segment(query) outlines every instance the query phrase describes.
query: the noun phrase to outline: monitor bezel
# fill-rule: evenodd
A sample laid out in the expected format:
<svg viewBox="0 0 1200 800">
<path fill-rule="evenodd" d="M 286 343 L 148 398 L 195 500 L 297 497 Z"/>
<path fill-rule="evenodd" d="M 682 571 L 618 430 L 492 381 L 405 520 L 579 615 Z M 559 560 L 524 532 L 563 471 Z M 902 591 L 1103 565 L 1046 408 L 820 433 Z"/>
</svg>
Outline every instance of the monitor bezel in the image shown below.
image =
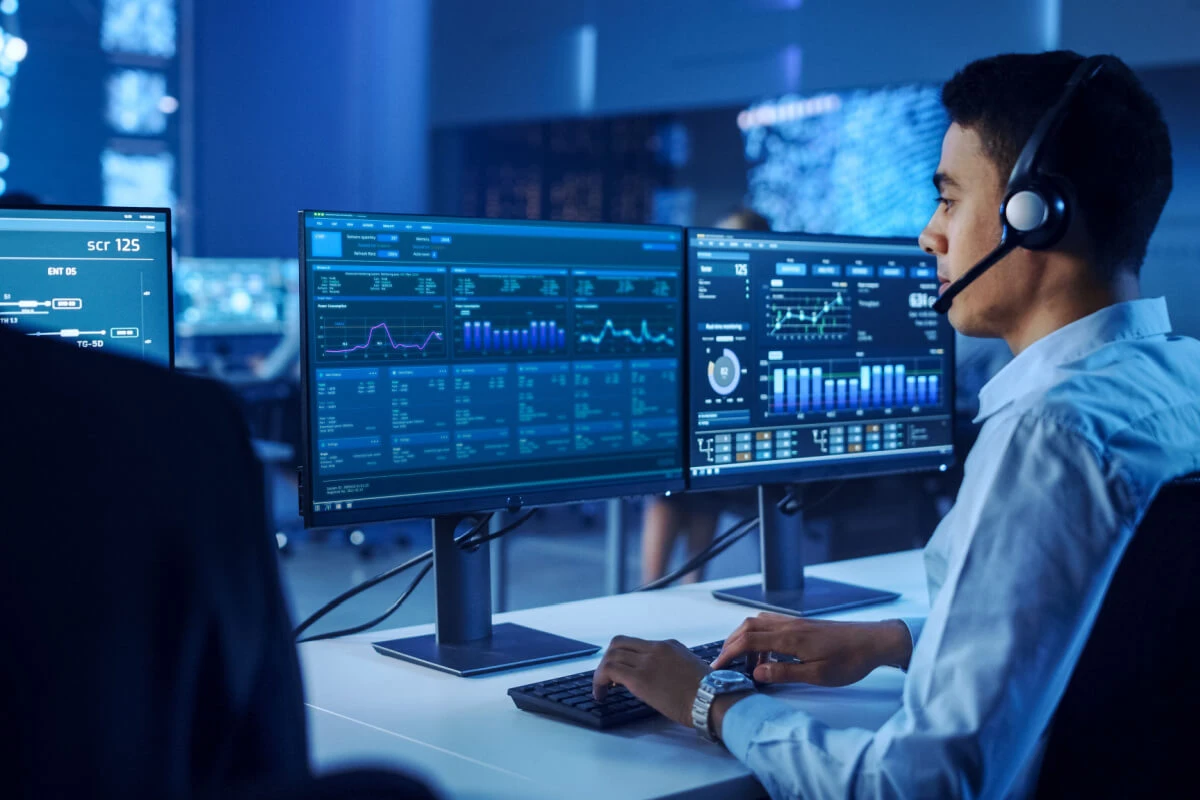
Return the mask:
<svg viewBox="0 0 1200 800">
<path fill-rule="evenodd" d="M 703 492 L 780 484 L 786 485 L 843 479 L 870 478 L 909 473 L 947 471 L 957 463 L 958 454 L 953 435 L 957 421 L 957 412 L 955 407 L 956 339 L 952 332 L 948 348 L 949 352 L 946 386 L 950 387 L 949 410 L 952 437 L 949 453 L 934 455 L 895 456 L 867 462 L 869 469 L 859 461 L 835 463 L 823 466 L 793 465 L 777 468 L 731 470 L 728 474 L 709 476 L 695 476 L 692 470 L 692 440 L 696 435 L 694 410 L 691 404 L 691 384 L 693 364 L 689 360 L 685 368 L 687 375 L 687 483 L 689 492 Z M 685 269 L 687 285 L 687 299 L 684 305 L 689 345 L 693 328 L 692 283 L 695 278 L 692 255 L 692 240 L 695 234 L 715 235 L 736 238 L 773 239 L 777 241 L 895 246 L 919 249 L 918 240 L 905 237 L 878 237 L 790 232 L 745 231 L 708 227 L 687 227 L 686 232 Z"/>
<path fill-rule="evenodd" d="M 679 232 L 680 238 L 682 319 L 686 326 L 687 312 L 687 266 L 686 229 L 681 226 L 501 219 L 446 215 L 409 214 L 392 212 L 352 211 L 312 208 L 299 210 L 299 280 L 301 356 L 300 376 L 302 471 L 300 489 L 300 511 L 306 529 L 359 523 L 426 518 L 450 514 L 458 515 L 506 510 L 513 511 L 538 507 L 647 494 L 668 494 L 685 490 L 689 466 L 686 423 L 680 427 L 677 449 L 679 463 L 677 478 L 595 479 L 584 484 L 525 492 L 483 489 L 479 494 L 462 493 L 452 498 L 371 506 L 349 510 L 314 511 L 312 485 L 316 474 L 313 453 L 312 409 L 310 399 L 310 374 L 306 215 L 316 212 L 348 216 L 391 217 L 418 222 L 469 222 L 574 228 L 596 228 L 613 227 Z M 685 380 L 676 382 L 681 411 L 689 405 Z M 681 372 L 685 373 L 688 355 L 687 339 L 684 335 L 680 354 Z"/>
<path fill-rule="evenodd" d="M 46 204 L 41 204 L 8 208 L 0 208 L 0 216 L 9 211 L 34 211 L 117 212 L 161 213 L 165 215 L 165 228 L 167 248 L 167 277 L 168 357 L 166 368 L 173 372 L 175 368 L 175 349 L 174 288 L 173 278 L 174 262 L 172 219 L 172 210 L 166 207 L 117 206 L 92 205 Z M 142 362 L 160 367 L 164 365 L 148 360 Z"/>
</svg>

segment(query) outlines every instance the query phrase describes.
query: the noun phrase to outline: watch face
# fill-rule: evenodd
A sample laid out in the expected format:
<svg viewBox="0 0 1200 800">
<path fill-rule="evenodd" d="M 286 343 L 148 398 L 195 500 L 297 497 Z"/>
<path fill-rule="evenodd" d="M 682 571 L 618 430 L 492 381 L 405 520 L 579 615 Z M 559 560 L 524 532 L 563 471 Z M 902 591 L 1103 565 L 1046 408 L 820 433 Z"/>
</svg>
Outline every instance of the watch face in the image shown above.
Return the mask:
<svg viewBox="0 0 1200 800">
<path fill-rule="evenodd" d="M 746 677 L 742 673 L 732 670 L 725 670 L 723 669 L 714 671 L 708 676 L 717 688 L 723 688 L 741 684 L 747 681 Z"/>
</svg>

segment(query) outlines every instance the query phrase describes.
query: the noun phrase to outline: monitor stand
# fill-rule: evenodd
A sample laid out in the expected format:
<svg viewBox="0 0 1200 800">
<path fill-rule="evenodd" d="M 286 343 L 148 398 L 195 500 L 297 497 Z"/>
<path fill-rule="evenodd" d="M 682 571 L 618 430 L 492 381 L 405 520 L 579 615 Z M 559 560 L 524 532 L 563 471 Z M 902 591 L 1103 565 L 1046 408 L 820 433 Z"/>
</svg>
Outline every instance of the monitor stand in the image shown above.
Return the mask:
<svg viewBox="0 0 1200 800">
<path fill-rule="evenodd" d="M 436 612 L 435 633 L 372 643 L 379 653 L 463 677 L 518 668 L 546 662 L 590 655 L 598 651 L 600 647 L 510 623 L 492 625 L 491 568 L 488 542 L 470 551 L 461 549 L 454 541 L 456 527 L 464 518 L 459 516 L 440 516 L 432 520 Z"/>
<path fill-rule="evenodd" d="M 802 511 L 789 515 L 779 511 L 778 504 L 787 494 L 787 487 L 780 485 L 759 486 L 759 515 L 763 581 L 759 584 L 713 591 L 716 598 L 786 615 L 799 616 L 815 615 L 891 601 L 898 598 L 899 594 L 804 575 Z"/>
</svg>

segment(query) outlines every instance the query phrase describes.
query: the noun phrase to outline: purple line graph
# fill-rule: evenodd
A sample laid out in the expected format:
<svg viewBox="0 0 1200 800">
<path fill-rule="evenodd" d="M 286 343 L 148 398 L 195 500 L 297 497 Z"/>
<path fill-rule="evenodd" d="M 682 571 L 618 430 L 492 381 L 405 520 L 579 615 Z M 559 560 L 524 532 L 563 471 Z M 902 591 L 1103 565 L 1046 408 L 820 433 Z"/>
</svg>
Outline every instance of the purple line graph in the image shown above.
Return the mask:
<svg viewBox="0 0 1200 800">
<path fill-rule="evenodd" d="M 340 354 L 369 349 L 376 331 L 382 329 L 387 337 L 388 342 L 393 350 L 402 349 L 412 349 L 424 351 L 432 340 L 442 341 L 442 334 L 436 331 L 430 331 L 423 342 L 419 344 L 398 343 L 394 340 L 386 323 L 381 323 L 371 328 L 366 343 L 343 349 L 326 349 L 326 354 Z"/>
<path fill-rule="evenodd" d="M 383 358 L 440 357 L 445 355 L 444 333 L 440 330 L 445 321 L 433 319 L 386 320 L 374 321 L 367 319 L 339 319 L 330 321 L 323 320 L 320 335 L 320 350 L 323 358 L 340 360 L 359 354 L 365 358 Z"/>
</svg>

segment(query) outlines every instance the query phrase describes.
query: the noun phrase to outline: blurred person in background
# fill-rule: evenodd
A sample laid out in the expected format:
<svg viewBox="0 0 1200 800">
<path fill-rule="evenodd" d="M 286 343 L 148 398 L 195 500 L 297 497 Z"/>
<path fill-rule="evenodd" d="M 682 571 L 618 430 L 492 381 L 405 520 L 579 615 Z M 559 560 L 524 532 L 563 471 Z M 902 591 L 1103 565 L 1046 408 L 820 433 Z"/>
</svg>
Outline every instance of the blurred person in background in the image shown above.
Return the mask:
<svg viewBox="0 0 1200 800">
<path fill-rule="evenodd" d="M 752 491 L 734 491 L 685 494 L 651 498 L 646 505 L 643 522 L 642 555 L 642 584 L 656 580 L 664 575 L 674 546 L 680 536 L 686 534 L 685 561 L 699 553 L 713 541 L 721 512 L 735 505 L 752 505 L 755 501 Z M 731 230 L 770 232 L 770 223 L 763 216 L 748 208 L 739 208 L 720 220 L 714 227 Z M 703 572 L 702 567 L 685 575 L 680 582 L 691 583 L 701 580 Z"/>
</svg>

